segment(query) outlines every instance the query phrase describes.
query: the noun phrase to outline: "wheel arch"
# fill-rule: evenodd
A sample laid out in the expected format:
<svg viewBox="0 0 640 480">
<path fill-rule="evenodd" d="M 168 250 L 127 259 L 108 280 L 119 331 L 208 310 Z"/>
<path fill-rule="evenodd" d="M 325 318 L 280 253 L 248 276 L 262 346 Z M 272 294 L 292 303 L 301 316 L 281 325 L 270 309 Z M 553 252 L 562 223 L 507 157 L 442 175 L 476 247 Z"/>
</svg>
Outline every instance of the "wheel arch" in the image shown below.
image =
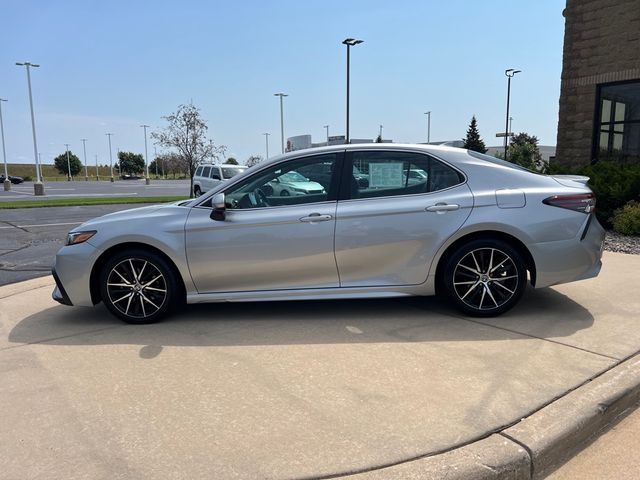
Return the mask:
<svg viewBox="0 0 640 480">
<path fill-rule="evenodd" d="M 484 239 L 485 240 L 501 240 L 508 244 L 517 250 L 524 260 L 527 270 L 529 271 L 531 284 L 535 287 L 536 279 L 536 269 L 535 260 L 526 246 L 520 239 L 508 233 L 497 230 L 481 230 L 468 233 L 458 238 L 449 245 L 446 248 L 440 256 L 437 263 L 435 279 L 436 291 L 442 291 L 442 283 L 445 266 L 450 256 L 463 245 L 471 241 Z"/>
<path fill-rule="evenodd" d="M 127 242 L 114 245 L 103 252 L 95 261 L 90 274 L 90 290 L 91 300 L 94 305 L 98 303 L 102 300 L 100 292 L 100 284 L 99 286 L 100 272 L 110 257 L 115 254 L 130 249 L 140 249 L 157 255 L 163 258 L 171 268 L 175 277 L 180 290 L 178 293 L 178 298 L 186 300 L 186 287 L 182 276 L 174 261 L 164 252 L 158 248 L 148 244 L 140 242 Z"/>
</svg>

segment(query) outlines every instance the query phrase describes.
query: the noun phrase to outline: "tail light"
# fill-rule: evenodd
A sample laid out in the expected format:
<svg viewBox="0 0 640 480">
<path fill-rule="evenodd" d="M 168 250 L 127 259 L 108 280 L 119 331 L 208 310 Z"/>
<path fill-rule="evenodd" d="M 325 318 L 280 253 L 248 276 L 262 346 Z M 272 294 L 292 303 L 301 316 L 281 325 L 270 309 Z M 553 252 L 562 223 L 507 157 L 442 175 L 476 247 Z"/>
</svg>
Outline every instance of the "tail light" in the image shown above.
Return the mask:
<svg viewBox="0 0 640 480">
<path fill-rule="evenodd" d="M 549 197 L 543 200 L 543 203 L 547 205 L 563 208 L 583 213 L 590 213 L 595 210 L 596 198 L 593 193 L 584 193 L 586 194 L 562 195 L 557 195 Z"/>
</svg>

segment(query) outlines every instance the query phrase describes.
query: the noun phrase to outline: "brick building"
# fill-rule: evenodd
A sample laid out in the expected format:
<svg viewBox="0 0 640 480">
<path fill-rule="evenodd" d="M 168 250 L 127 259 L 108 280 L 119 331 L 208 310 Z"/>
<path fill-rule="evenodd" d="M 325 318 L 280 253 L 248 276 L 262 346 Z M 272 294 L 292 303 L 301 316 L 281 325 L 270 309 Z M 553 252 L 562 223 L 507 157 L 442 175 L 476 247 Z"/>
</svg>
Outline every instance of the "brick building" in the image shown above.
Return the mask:
<svg viewBox="0 0 640 480">
<path fill-rule="evenodd" d="M 640 160 L 640 0 L 568 0 L 563 14 L 565 18 L 565 29 L 556 161 L 564 165 L 576 166 L 603 159 Z"/>
</svg>

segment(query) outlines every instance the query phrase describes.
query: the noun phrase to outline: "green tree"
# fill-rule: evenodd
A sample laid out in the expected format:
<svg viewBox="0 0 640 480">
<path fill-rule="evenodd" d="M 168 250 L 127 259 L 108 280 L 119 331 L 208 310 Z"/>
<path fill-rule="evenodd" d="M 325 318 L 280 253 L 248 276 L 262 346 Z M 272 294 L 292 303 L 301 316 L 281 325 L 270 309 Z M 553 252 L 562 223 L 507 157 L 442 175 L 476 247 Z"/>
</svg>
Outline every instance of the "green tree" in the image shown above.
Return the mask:
<svg viewBox="0 0 640 480">
<path fill-rule="evenodd" d="M 542 170 L 545 166 L 540 153 L 538 145 L 539 139 L 522 131 L 521 133 L 511 136 L 510 143 L 507 152 L 507 160 L 515 164 L 522 166 L 531 170 Z"/>
<path fill-rule="evenodd" d="M 238 165 L 238 161 L 233 157 L 230 157 L 224 162 L 225 164 Z"/>
<path fill-rule="evenodd" d="M 207 159 L 214 160 L 225 154 L 226 146 L 216 146 L 213 141 L 207 137 L 208 126 L 200 114 L 200 110 L 192 104 L 179 105 L 177 111 L 163 118 L 169 123 L 163 130 L 151 134 L 159 145 L 172 149 L 176 152 L 187 168 L 187 172 L 190 178 L 190 196 L 193 197 L 193 177 L 196 169 L 201 162 Z"/>
<path fill-rule="evenodd" d="M 477 127 L 477 121 L 475 115 L 473 115 L 465 138 L 463 139 L 464 143 L 463 148 L 475 151 L 481 153 L 486 153 L 487 149 L 484 142 L 481 137 L 479 131 Z"/>
<path fill-rule="evenodd" d="M 118 154 L 118 163 L 116 168 L 118 168 L 120 174 L 138 174 L 144 172 L 144 157 L 140 154 L 136 154 L 131 152 L 121 151 Z"/>
<path fill-rule="evenodd" d="M 82 164 L 77 156 L 70 151 L 69 152 L 69 164 L 68 166 L 67 159 L 67 153 L 66 151 L 54 158 L 54 165 L 56 169 L 62 174 L 68 176 L 69 167 L 70 169 L 71 176 L 77 176 L 82 168 Z"/>
<path fill-rule="evenodd" d="M 383 140 L 381 136 L 382 135 L 378 135 L 375 141 L 375 143 L 383 143 Z"/>
</svg>

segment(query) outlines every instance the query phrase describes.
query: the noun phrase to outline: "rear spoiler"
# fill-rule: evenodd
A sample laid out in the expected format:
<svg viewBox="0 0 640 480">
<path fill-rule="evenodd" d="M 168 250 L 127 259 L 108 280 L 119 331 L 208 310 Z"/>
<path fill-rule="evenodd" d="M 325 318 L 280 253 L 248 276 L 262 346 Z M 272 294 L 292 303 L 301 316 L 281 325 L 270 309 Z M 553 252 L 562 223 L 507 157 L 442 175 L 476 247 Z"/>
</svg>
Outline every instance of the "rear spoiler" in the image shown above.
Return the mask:
<svg viewBox="0 0 640 480">
<path fill-rule="evenodd" d="M 576 182 L 581 184 L 586 185 L 590 179 L 589 177 L 580 175 L 549 175 L 554 179 L 560 183 L 566 185 L 570 182 Z M 569 184 L 568 186 L 574 186 Z"/>
</svg>

